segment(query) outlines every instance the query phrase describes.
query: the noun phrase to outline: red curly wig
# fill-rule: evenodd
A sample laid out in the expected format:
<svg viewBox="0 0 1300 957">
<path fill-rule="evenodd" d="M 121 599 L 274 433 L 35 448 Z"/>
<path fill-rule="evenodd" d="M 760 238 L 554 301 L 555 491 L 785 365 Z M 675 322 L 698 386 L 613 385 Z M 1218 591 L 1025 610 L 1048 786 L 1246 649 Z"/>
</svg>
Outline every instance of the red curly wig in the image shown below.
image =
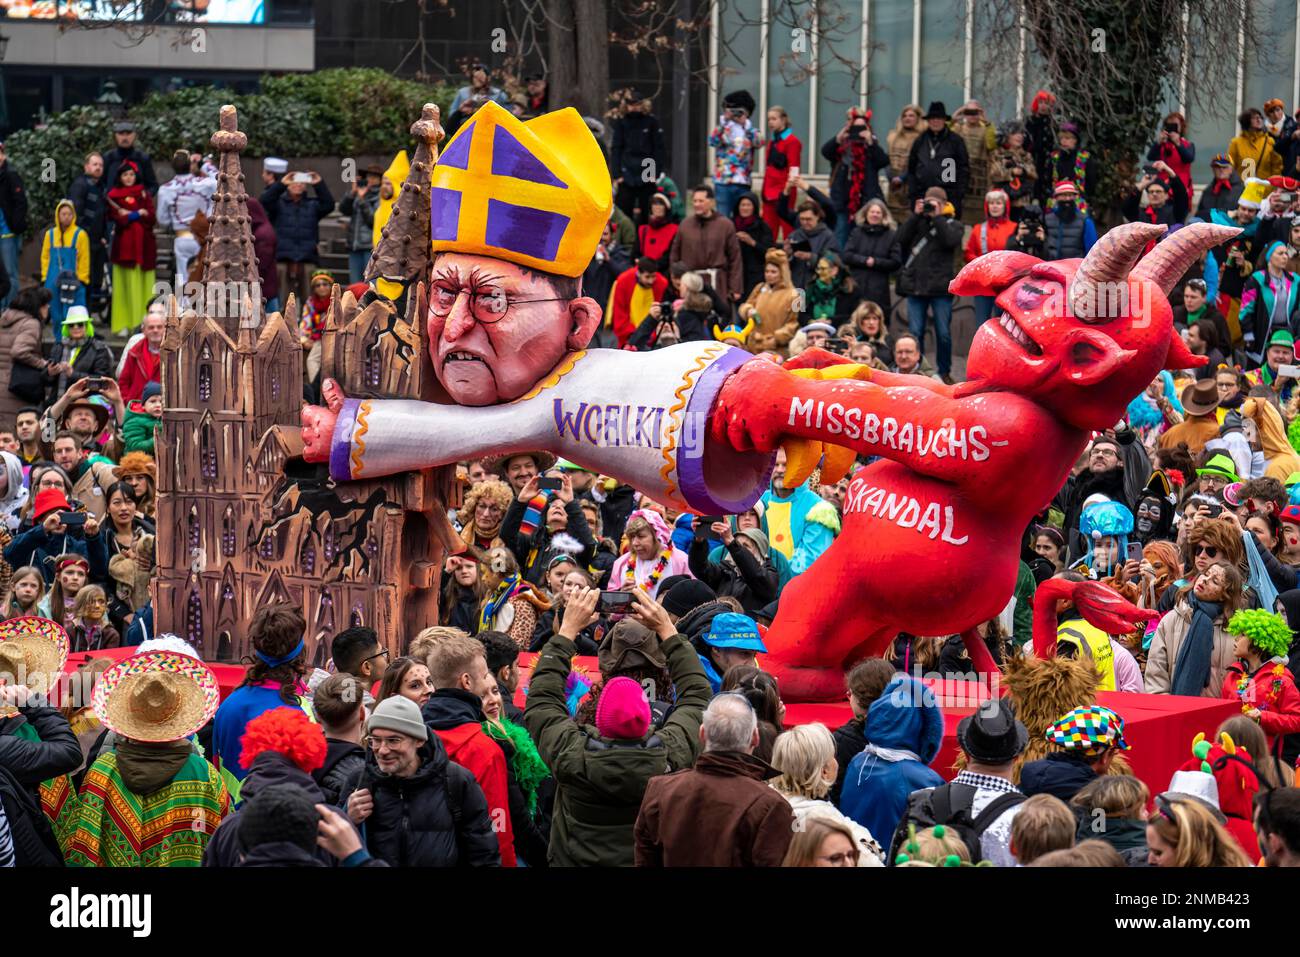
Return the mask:
<svg viewBox="0 0 1300 957">
<path fill-rule="evenodd" d="M 268 711 L 249 722 L 241 739 L 242 748 L 241 763 L 247 771 L 258 754 L 269 751 L 284 755 L 305 773 L 309 774 L 323 766 L 327 751 L 325 734 L 319 725 L 312 722 L 302 710 L 295 708 L 282 707 Z"/>
</svg>

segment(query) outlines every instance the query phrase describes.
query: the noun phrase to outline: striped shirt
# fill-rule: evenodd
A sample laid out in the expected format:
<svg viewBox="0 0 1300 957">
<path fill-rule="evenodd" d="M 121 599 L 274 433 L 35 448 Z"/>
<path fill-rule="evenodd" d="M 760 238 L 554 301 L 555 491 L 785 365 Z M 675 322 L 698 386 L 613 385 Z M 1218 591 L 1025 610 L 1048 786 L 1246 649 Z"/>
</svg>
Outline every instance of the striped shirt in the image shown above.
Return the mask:
<svg viewBox="0 0 1300 957">
<path fill-rule="evenodd" d="M 9 825 L 2 805 L 0 805 L 0 868 L 15 867 L 15 855 Z"/>
</svg>

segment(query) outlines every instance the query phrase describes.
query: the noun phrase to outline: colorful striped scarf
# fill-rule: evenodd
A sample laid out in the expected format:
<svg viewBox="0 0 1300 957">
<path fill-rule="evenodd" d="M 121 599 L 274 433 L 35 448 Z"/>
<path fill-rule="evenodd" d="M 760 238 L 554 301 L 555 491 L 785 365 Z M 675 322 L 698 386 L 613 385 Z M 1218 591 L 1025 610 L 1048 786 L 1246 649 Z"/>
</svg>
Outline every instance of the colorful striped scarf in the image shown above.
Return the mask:
<svg viewBox="0 0 1300 957">
<path fill-rule="evenodd" d="M 151 794 L 142 796 L 132 792 L 123 784 L 115 752 L 102 753 L 87 772 L 81 792 L 79 818 L 65 855 L 70 866 L 93 867 L 198 867 L 208 840 L 230 809 L 230 798 L 217 770 L 199 754 L 192 754 L 170 784 Z"/>
<path fill-rule="evenodd" d="M 526 503 L 524 513 L 520 523 L 520 536 L 529 539 L 541 524 L 543 519 L 543 515 L 548 501 L 548 495 L 540 493 Z"/>
</svg>

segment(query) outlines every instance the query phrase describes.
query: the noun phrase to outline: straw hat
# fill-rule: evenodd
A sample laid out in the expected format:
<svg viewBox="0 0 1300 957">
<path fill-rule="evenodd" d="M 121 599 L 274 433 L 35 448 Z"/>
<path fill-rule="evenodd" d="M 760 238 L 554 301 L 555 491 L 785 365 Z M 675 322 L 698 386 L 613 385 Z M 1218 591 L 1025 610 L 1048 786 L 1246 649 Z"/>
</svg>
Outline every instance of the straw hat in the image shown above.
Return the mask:
<svg viewBox="0 0 1300 957">
<path fill-rule="evenodd" d="M 7 681 L 25 685 L 34 691 L 46 694 L 62 674 L 69 654 L 69 640 L 64 628 L 55 622 L 41 617 L 30 616 L 10 619 L 0 623 L 0 675 L 8 676 Z"/>
<path fill-rule="evenodd" d="M 103 674 L 95 686 L 92 701 L 93 711 L 104 725 L 119 735 L 136 741 L 160 743 L 180 740 L 199 730 L 216 712 L 219 702 L 219 690 L 217 678 L 202 662 L 187 655 L 163 651 L 140 654 L 122 660 Z"/>
</svg>

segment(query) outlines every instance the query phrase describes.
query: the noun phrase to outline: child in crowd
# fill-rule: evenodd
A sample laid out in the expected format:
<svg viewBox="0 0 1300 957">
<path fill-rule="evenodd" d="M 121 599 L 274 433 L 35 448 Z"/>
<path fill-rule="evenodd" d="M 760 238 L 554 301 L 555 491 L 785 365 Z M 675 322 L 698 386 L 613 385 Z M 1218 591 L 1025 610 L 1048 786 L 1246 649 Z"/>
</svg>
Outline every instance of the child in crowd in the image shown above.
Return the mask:
<svg viewBox="0 0 1300 957">
<path fill-rule="evenodd" d="M 119 646 L 121 642 L 120 634 L 107 618 L 108 603 L 104 590 L 99 585 L 86 585 L 77 592 L 73 608 L 73 615 L 69 635 L 70 644 L 72 652 L 95 651 Z"/>
<path fill-rule="evenodd" d="M 155 429 L 159 425 L 164 409 L 161 387 L 159 382 L 150 382 L 145 385 L 141 399 L 131 401 L 128 405 L 122 430 L 125 452 L 140 451 L 152 456 L 154 452 L 155 436 Z"/>
<path fill-rule="evenodd" d="M 1292 632 L 1284 616 L 1259 609 L 1237 611 L 1228 622 L 1228 632 L 1235 637 L 1234 653 L 1239 661 L 1230 666 L 1222 687 L 1222 698 L 1241 700 L 1242 713 L 1257 721 L 1267 736 L 1272 751 L 1279 736 L 1300 732 L 1300 694 L 1287 667 Z"/>
<path fill-rule="evenodd" d="M 43 613 L 39 607 L 45 595 L 46 586 L 44 578 L 39 569 L 33 566 L 24 566 L 15 571 L 11 580 L 10 593 L 4 605 L 3 616 L 4 620 L 20 617 L 38 616 Z"/>
</svg>

